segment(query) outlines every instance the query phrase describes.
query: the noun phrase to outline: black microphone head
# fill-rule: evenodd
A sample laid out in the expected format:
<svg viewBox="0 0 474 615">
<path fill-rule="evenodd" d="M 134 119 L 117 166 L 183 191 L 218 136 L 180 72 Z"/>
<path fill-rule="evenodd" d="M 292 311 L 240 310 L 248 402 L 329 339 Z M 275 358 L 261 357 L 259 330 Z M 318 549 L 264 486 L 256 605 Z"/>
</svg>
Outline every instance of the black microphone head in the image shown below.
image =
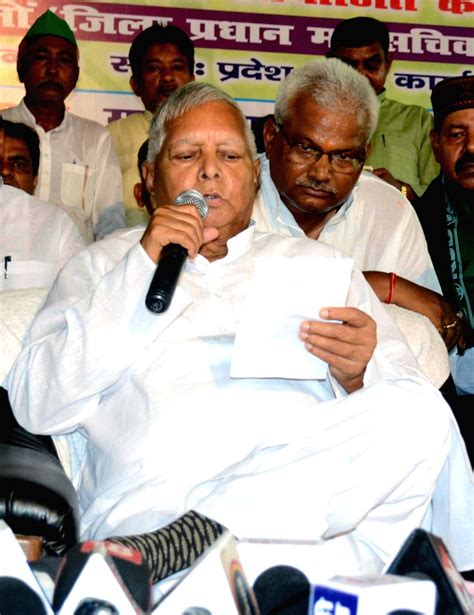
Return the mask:
<svg viewBox="0 0 474 615">
<path fill-rule="evenodd" d="M 207 218 L 208 212 L 208 205 L 203 195 L 198 191 L 193 189 L 189 189 L 182 192 L 176 197 L 175 202 L 176 205 L 193 205 L 197 208 L 200 215 L 203 220 Z"/>
<path fill-rule="evenodd" d="M 81 601 L 81 602 L 75 610 L 73 615 L 119 615 L 119 611 L 115 607 L 115 606 L 108 602 L 103 600 L 87 598 Z"/>
<path fill-rule="evenodd" d="M 283 565 L 279 565 L 270 568 L 261 573 L 257 578 L 253 587 L 261 615 L 306 615 L 308 611 L 308 606 L 310 591 L 310 584 L 308 579 L 301 571 L 291 566 Z"/>
<path fill-rule="evenodd" d="M 4 576 L 0 578 L 0 611 L 1 615 L 17 615 L 21 614 L 28 615 L 42 615 L 46 614 L 45 608 L 39 596 L 24 582 L 14 577 Z"/>
</svg>

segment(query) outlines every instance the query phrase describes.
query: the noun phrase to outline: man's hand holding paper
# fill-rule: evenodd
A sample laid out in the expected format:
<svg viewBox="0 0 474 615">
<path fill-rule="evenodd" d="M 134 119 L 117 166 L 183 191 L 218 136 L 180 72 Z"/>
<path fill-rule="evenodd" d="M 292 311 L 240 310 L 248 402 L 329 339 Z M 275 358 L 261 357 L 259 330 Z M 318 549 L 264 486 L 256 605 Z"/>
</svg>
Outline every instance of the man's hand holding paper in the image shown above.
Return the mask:
<svg viewBox="0 0 474 615">
<path fill-rule="evenodd" d="M 346 307 L 341 308 L 330 307 L 321 309 L 319 317 L 333 321 L 337 320 L 342 322 L 304 321 L 300 327 L 300 338 L 304 343 L 306 349 L 313 355 L 326 362 L 329 366 L 331 373 L 345 390 L 349 393 L 362 388 L 365 369 L 372 356 L 377 341 L 375 321 L 364 312 L 356 308 Z"/>
<path fill-rule="evenodd" d="M 353 263 L 352 259 L 323 259 L 316 265 L 313 259 L 294 257 L 290 259 L 261 259 L 256 265 L 245 308 L 236 337 L 231 370 L 231 377 L 256 377 L 310 379 L 326 379 L 328 366 L 332 375 L 346 391 L 351 392 L 363 386 L 363 376 L 376 344 L 376 322 L 360 310 L 345 306 Z"/>
</svg>

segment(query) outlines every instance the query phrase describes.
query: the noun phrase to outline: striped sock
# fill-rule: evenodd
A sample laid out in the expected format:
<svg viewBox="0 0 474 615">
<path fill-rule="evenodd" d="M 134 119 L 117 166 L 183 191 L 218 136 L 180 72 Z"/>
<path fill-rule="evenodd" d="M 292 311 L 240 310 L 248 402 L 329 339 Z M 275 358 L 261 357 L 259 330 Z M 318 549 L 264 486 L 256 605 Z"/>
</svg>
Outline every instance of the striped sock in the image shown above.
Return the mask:
<svg viewBox="0 0 474 615">
<path fill-rule="evenodd" d="M 148 564 L 153 575 L 153 583 L 163 579 L 192 565 L 197 558 L 210 546 L 214 543 L 225 530 L 220 524 L 196 512 L 191 510 L 170 524 L 153 532 L 123 537 L 107 538 L 108 541 L 124 545 L 138 550 Z"/>
</svg>

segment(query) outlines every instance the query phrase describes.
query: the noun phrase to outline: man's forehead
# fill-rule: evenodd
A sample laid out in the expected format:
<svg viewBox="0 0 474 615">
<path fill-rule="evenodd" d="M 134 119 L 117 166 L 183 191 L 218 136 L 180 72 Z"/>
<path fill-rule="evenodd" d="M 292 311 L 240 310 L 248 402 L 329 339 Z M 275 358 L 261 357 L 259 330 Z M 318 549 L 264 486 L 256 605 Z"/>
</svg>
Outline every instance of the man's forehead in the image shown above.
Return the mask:
<svg viewBox="0 0 474 615">
<path fill-rule="evenodd" d="M 172 142 L 179 140 L 188 142 L 193 141 L 205 141 L 209 137 L 227 142 L 233 141 L 238 142 L 245 142 L 243 121 L 237 110 L 225 101 L 210 101 L 191 109 L 179 117 L 171 119 L 166 123 L 167 135 L 167 141 Z"/>
<path fill-rule="evenodd" d="M 358 47 L 338 47 L 335 51 L 336 57 L 344 57 L 358 59 L 368 59 L 374 57 L 384 56 L 384 52 L 382 47 L 379 41 L 375 41 L 372 43 L 364 46 Z"/>
<path fill-rule="evenodd" d="M 455 127 L 460 127 L 467 126 L 474 123 L 474 108 L 468 108 L 456 111 L 455 111 L 447 115 L 443 122 L 443 129 L 449 129 Z"/>
<path fill-rule="evenodd" d="M 61 37 L 53 35 L 44 35 L 42 36 L 37 36 L 29 40 L 27 50 L 31 52 L 43 51 L 43 50 L 47 51 L 51 49 L 58 50 L 70 54 L 75 57 L 77 56 L 77 48 L 69 41 Z"/>
<path fill-rule="evenodd" d="M 289 112 L 288 116 L 291 121 L 298 124 L 299 128 L 308 130 L 309 131 L 319 129 L 320 125 L 337 126 L 341 120 L 341 116 L 345 118 L 345 124 L 354 122 L 357 125 L 358 116 L 356 110 L 349 108 L 345 108 L 343 112 L 326 107 L 313 100 L 310 92 L 302 92 L 294 99 L 293 104 L 289 106 Z"/>
<path fill-rule="evenodd" d="M 160 61 L 172 59 L 178 61 L 183 61 L 187 62 L 187 58 L 178 48 L 174 43 L 152 43 L 145 49 L 143 57 L 144 61 Z"/>
<path fill-rule="evenodd" d="M 7 134 L 4 138 L 4 146 L 5 150 L 14 151 L 23 150 L 29 155 L 29 151 L 27 143 L 22 139 L 14 137 L 11 137 Z"/>
</svg>

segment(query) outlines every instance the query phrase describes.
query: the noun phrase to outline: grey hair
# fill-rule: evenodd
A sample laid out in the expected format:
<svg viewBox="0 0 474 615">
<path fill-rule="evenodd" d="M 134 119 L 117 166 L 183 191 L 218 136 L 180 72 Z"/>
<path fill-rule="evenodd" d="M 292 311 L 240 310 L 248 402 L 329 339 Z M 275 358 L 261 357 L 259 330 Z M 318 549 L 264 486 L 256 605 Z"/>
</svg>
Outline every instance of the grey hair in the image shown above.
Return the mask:
<svg viewBox="0 0 474 615">
<path fill-rule="evenodd" d="M 283 123 L 290 115 L 294 101 L 301 94 L 308 94 L 314 103 L 326 109 L 340 113 L 356 113 L 361 135 L 368 144 L 377 126 L 380 106 L 376 95 L 367 78 L 360 74 L 353 68 L 336 58 L 331 58 L 320 60 L 312 61 L 292 71 L 282 83 L 279 89 L 275 105 L 275 121 L 277 125 Z"/>
<path fill-rule="evenodd" d="M 171 121 L 181 117 L 186 113 L 193 109 L 210 102 L 224 102 L 236 110 L 242 122 L 246 144 L 253 160 L 257 158 L 257 152 L 254 135 L 240 107 L 231 97 L 221 90 L 207 83 L 193 81 L 186 84 L 176 90 L 161 106 L 156 113 L 152 121 L 149 133 L 148 162 L 153 164 L 157 155 L 160 153 L 167 134 L 167 124 Z"/>
</svg>

